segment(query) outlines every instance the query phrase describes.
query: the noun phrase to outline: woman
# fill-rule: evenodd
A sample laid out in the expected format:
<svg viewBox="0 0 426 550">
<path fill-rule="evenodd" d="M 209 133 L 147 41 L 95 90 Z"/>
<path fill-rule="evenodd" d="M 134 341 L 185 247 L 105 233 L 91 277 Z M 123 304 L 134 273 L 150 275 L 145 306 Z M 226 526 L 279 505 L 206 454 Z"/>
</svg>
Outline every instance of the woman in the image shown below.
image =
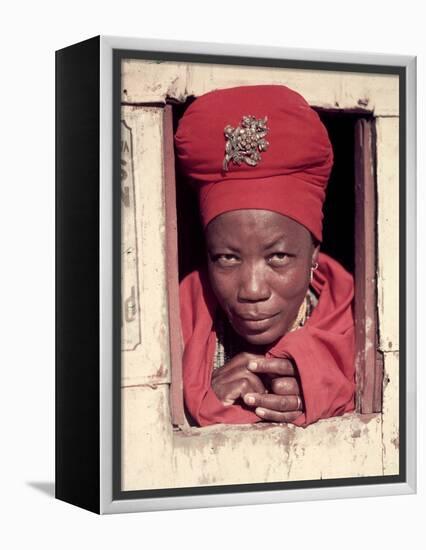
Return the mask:
<svg viewBox="0 0 426 550">
<path fill-rule="evenodd" d="M 181 315 L 184 344 L 183 373 L 185 403 L 190 414 L 200 426 L 216 423 L 247 423 L 260 421 L 291 422 L 301 427 L 354 409 L 354 324 L 352 311 L 353 279 L 336 261 L 318 251 L 322 235 L 322 207 L 333 160 L 332 148 L 327 133 L 318 116 L 300 95 L 282 85 L 258 85 L 218 90 L 202 95 L 192 103 L 181 118 L 175 137 L 177 157 L 186 178 L 197 190 L 207 249 L 207 266 L 188 275 L 181 283 Z"/>
</svg>

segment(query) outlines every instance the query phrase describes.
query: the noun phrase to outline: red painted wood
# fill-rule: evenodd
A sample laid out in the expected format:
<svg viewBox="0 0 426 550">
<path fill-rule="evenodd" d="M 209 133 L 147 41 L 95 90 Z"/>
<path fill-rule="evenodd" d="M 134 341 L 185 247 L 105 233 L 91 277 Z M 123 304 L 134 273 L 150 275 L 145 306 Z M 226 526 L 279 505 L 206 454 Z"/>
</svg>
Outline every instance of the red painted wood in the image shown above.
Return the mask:
<svg viewBox="0 0 426 550">
<path fill-rule="evenodd" d="M 376 198 L 374 155 L 374 121 L 361 118 L 356 124 L 355 147 L 355 284 L 356 354 L 357 392 L 356 399 L 358 412 L 365 413 L 380 412 L 382 407 L 382 396 L 383 364 L 378 358 L 377 281 L 377 239 Z"/>
</svg>

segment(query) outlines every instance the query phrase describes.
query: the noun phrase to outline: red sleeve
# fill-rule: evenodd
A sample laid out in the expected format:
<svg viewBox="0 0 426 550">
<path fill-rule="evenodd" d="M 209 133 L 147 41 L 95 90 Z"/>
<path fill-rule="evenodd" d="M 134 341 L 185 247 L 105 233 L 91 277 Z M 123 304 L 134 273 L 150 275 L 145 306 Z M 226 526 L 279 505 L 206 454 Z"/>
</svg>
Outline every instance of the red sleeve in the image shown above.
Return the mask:
<svg viewBox="0 0 426 550">
<path fill-rule="evenodd" d="M 245 409 L 241 406 L 237 404 L 226 406 L 219 400 L 211 386 L 210 386 L 204 395 L 197 409 L 192 408 L 192 415 L 201 427 L 207 426 L 213 424 L 246 424 L 259 422 L 263 420 L 250 410 Z"/>
<path fill-rule="evenodd" d="M 290 334 L 286 343 L 284 355 L 292 359 L 295 364 L 300 377 L 301 387 L 305 410 L 293 423 L 304 427 L 315 422 L 320 419 L 341 415 L 354 409 L 354 360 L 353 356 L 354 344 L 354 329 L 352 328 L 341 334 L 335 334 L 313 328 L 305 328 Z"/>
</svg>

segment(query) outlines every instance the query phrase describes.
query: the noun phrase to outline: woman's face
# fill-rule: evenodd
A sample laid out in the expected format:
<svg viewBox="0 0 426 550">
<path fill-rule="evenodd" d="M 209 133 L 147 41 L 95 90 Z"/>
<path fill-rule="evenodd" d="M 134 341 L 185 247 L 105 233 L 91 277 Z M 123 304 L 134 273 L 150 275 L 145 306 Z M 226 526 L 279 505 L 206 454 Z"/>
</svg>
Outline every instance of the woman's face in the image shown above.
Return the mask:
<svg viewBox="0 0 426 550">
<path fill-rule="evenodd" d="M 206 229 L 209 277 L 215 294 L 235 331 L 250 344 L 262 346 L 274 343 L 288 331 L 296 317 L 309 285 L 311 268 L 317 257 L 320 248 L 314 246 L 310 232 L 306 228 L 290 218 L 271 211 L 250 209 L 227 212 L 218 216 L 209 223 Z"/>
</svg>

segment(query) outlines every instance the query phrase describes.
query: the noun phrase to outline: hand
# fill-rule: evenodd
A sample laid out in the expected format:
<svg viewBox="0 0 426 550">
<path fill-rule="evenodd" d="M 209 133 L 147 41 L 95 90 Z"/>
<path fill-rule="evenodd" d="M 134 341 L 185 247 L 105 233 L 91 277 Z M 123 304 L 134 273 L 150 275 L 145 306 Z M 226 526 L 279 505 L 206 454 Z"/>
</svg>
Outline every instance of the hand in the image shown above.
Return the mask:
<svg viewBox="0 0 426 550">
<path fill-rule="evenodd" d="M 248 369 L 248 365 L 250 361 L 258 361 L 265 358 L 262 356 L 246 353 L 240 353 L 234 357 L 222 367 L 213 370 L 211 384 L 214 391 L 219 400 L 226 406 L 230 406 L 250 392 L 261 395 L 266 391 L 264 385 L 259 377 Z"/>
<path fill-rule="evenodd" d="M 276 422 L 293 422 L 304 410 L 300 387 L 296 375 L 296 369 L 293 363 L 289 359 L 269 358 L 259 358 L 249 363 L 248 368 L 251 372 L 261 375 L 263 377 L 268 376 L 270 380 L 271 393 L 256 392 L 246 393 L 243 397 L 246 404 L 251 407 L 255 407 L 255 413 L 264 420 Z"/>
</svg>

